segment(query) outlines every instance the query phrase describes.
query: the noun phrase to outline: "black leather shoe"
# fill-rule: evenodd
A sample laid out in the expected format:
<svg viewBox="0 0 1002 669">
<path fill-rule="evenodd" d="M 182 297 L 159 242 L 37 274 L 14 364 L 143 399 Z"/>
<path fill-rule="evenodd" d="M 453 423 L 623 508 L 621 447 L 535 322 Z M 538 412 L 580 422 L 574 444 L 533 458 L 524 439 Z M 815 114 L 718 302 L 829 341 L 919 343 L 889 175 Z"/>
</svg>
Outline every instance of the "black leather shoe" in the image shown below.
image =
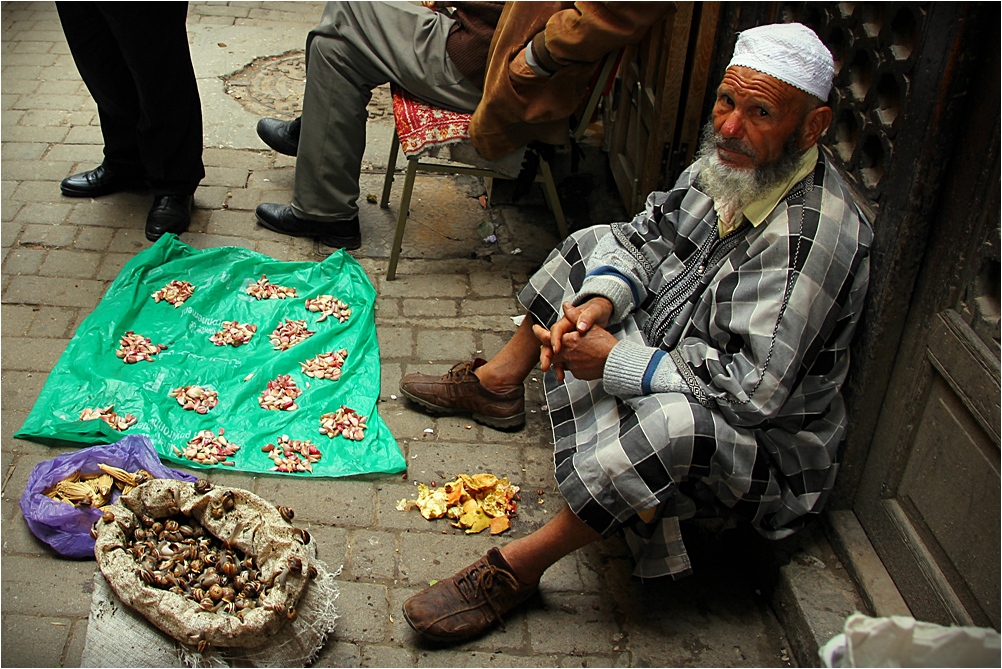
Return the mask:
<svg viewBox="0 0 1002 669">
<path fill-rule="evenodd" d="M 311 237 L 330 247 L 353 250 L 361 247 L 361 236 L 358 216 L 348 221 L 332 223 L 312 221 L 298 218 L 294 213 L 291 206 L 272 203 L 263 203 L 256 208 L 256 214 L 260 225 L 275 232 L 296 237 Z"/>
<path fill-rule="evenodd" d="M 102 164 L 95 168 L 63 179 L 60 186 L 63 195 L 71 197 L 98 197 L 129 189 L 141 189 L 146 187 L 143 180 L 130 176 L 125 176 L 114 171 Z"/>
<path fill-rule="evenodd" d="M 257 134 L 267 145 L 276 151 L 285 155 L 296 156 L 299 142 L 301 126 L 301 116 L 291 121 L 284 121 L 273 118 L 261 118 L 257 125 Z"/>
<path fill-rule="evenodd" d="M 147 239 L 153 242 L 157 241 L 163 234 L 168 233 L 180 234 L 189 228 L 191 221 L 191 212 L 193 201 L 193 195 L 162 194 L 156 196 L 147 218 L 145 232 Z"/>
</svg>

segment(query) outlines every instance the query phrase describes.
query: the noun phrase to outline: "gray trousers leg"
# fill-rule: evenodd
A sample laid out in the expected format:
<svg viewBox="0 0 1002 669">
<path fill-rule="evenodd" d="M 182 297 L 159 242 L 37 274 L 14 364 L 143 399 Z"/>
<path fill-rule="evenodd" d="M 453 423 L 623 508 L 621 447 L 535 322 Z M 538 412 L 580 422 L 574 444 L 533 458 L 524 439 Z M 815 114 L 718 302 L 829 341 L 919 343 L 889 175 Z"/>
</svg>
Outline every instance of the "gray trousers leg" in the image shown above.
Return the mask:
<svg viewBox="0 0 1002 669">
<path fill-rule="evenodd" d="M 373 87 L 391 82 L 434 104 L 461 111 L 473 112 L 483 91 L 466 81 L 446 53 L 446 39 L 454 21 L 441 13 L 407 3 L 351 2 L 329 2 L 326 7 L 320 24 L 310 33 L 307 43 L 307 79 L 292 204 L 295 215 L 303 219 L 326 222 L 347 221 L 358 215 L 359 177 L 365 142 L 366 109 Z"/>
</svg>

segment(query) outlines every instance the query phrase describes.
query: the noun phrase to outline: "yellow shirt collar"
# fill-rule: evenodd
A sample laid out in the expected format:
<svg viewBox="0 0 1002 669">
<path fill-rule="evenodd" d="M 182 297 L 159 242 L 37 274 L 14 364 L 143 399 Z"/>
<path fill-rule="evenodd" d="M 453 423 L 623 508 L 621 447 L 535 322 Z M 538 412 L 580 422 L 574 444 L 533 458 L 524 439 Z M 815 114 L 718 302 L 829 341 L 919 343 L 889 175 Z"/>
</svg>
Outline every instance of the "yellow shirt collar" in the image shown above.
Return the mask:
<svg viewBox="0 0 1002 669">
<path fill-rule="evenodd" d="M 798 169 L 789 179 L 777 185 L 761 197 L 746 206 L 742 212 L 738 212 L 729 223 L 721 219 L 718 212 L 718 228 L 721 238 L 738 228 L 742 215 L 746 218 L 756 227 L 762 223 L 794 185 L 808 176 L 814 170 L 818 157 L 818 147 L 814 145 L 804 153 L 800 161 Z"/>
</svg>

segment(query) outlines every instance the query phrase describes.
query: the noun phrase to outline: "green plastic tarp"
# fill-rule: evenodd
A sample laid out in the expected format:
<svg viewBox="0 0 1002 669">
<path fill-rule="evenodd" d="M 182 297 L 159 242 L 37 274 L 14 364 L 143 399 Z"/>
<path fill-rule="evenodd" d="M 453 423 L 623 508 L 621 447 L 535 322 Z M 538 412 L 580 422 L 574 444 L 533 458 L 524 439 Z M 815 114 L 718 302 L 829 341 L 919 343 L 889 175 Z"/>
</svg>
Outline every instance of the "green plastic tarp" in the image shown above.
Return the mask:
<svg viewBox="0 0 1002 669">
<path fill-rule="evenodd" d="M 407 466 L 398 445 L 377 411 L 380 382 L 380 361 L 374 321 L 375 291 L 357 261 L 340 250 L 321 262 L 282 262 L 244 248 L 228 247 L 198 250 L 179 241 L 174 235 L 165 235 L 154 246 L 137 254 L 123 268 L 95 310 L 83 322 L 49 376 L 36 404 L 15 437 L 53 444 L 81 446 L 117 442 L 124 435 L 98 419 L 80 421 L 81 411 L 111 405 L 120 417 L 130 412 L 139 419 L 124 434 L 147 434 L 163 460 L 197 468 L 209 468 L 176 455 L 198 431 L 224 429 L 225 438 L 241 447 L 229 458 L 234 466 L 212 465 L 218 469 L 268 473 L 275 464 L 261 448 L 284 435 L 294 440 L 310 440 L 322 453 L 311 473 L 290 474 L 296 476 L 340 477 L 365 473 L 395 473 Z M 337 411 L 343 405 L 368 418 L 362 441 L 320 434 L 320 415 Z M 288 373 L 302 392 L 295 411 L 264 410 L 257 401 L 269 381 Z M 122 336 L 129 330 L 168 347 L 148 360 L 126 365 L 116 354 Z M 307 377 L 299 364 L 317 355 L 343 349 L 349 351 L 337 381 Z M 218 392 L 218 405 L 202 415 L 184 408 L 168 393 L 176 387 L 198 385 Z M 314 335 L 284 351 L 275 350 L 268 336 L 286 319 L 304 320 Z M 317 323 L 320 314 L 306 310 L 305 299 L 330 294 L 351 306 L 351 316 L 343 323 L 333 316 Z M 224 320 L 257 325 L 251 341 L 239 347 L 215 345 L 209 337 L 221 330 Z M 273 284 L 297 289 L 297 297 L 258 300 L 248 294 L 246 288 L 264 275 Z M 190 282 L 195 287 L 191 297 L 176 307 L 166 301 L 155 302 L 151 295 L 173 280 Z"/>
</svg>

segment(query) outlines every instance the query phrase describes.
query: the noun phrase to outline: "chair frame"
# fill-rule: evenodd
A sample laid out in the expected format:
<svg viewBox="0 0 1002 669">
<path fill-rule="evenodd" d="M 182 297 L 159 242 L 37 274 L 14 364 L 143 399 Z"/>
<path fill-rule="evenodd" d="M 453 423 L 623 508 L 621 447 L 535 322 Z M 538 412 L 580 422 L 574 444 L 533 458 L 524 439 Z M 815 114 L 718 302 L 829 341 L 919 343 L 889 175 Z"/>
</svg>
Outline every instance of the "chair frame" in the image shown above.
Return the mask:
<svg viewBox="0 0 1002 669">
<path fill-rule="evenodd" d="M 403 237 L 409 215 L 409 208 L 417 171 L 436 173 L 460 174 L 492 178 L 509 178 L 488 168 L 468 166 L 459 164 L 445 164 L 424 162 L 418 157 L 408 158 L 398 216 L 387 274 L 387 280 L 394 280 L 401 251 Z M 604 58 L 580 119 L 570 135 L 575 142 L 582 137 L 618 63 L 621 52 L 617 51 L 609 54 Z M 542 184 L 546 201 L 554 215 L 559 233 L 562 239 L 567 237 L 569 233 L 558 195 L 550 163 L 539 153 L 539 172 L 533 181 Z M 381 208 L 388 209 L 400 143 L 395 123 L 380 204 Z"/>
</svg>

